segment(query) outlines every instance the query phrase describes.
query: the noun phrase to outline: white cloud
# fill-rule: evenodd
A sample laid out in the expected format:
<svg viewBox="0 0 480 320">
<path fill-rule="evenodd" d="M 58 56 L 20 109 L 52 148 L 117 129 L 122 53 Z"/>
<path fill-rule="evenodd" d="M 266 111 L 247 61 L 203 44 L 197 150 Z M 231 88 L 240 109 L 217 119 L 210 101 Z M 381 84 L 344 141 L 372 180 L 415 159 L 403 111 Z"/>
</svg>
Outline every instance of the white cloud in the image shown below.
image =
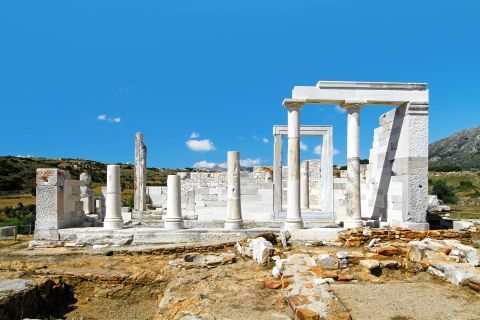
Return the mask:
<svg viewBox="0 0 480 320">
<path fill-rule="evenodd" d="M 186 141 L 186 144 L 189 149 L 196 152 L 206 152 L 215 150 L 215 146 L 214 146 L 213 142 L 208 139 L 200 140 L 191 139 L 191 140 Z"/>
<path fill-rule="evenodd" d="M 261 161 L 261 159 L 260 158 L 252 159 L 248 158 L 246 159 L 241 159 L 240 161 L 240 165 L 244 167 L 251 167 L 260 165 Z"/>
<path fill-rule="evenodd" d="M 226 165 L 225 163 L 221 163 L 209 162 L 205 160 L 204 160 L 197 162 L 193 164 L 193 168 L 208 168 L 210 169 L 218 165 L 219 166 L 224 168 Z"/>
<path fill-rule="evenodd" d="M 340 113 L 345 113 L 346 111 L 347 110 L 343 108 L 338 105 L 335 105 L 335 110 Z"/>
<path fill-rule="evenodd" d="M 196 133 L 197 132 L 192 132 L 190 136 L 190 139 L 196 139 L 200 137 L 200 134 Z"/>
<path fill-rule="evenodd" d="M 314 154 L 321 155 L 322 148 L 322 144 L 318 144 L 320 145 L 316 145 L 313 151 Z M 341 153 L 339 149 L 333 148 L 333 155 L 337 155 Z"/>
<path fill-rule="evenodd" d="M 301 141 L 300 142 L 300 150 L 305 151 L 309 150 L 308 149 L 308 146 Z"/>
<path fill-rule="evenodd" d="M 262 141 L 264 144 L 268 144 L 269 142 L 269 141 L 265 136 L 262 140 Z"/>
<path fill-rule="evenodd" d="M 102 121 L 117 123 L 119 123 L 121 122 L 121 118 L 120 117 L 116 117 L 112 118 L 107 117 L 107 115 L 103 114 L 97 116 L 97 120 Z"/>
</svg>

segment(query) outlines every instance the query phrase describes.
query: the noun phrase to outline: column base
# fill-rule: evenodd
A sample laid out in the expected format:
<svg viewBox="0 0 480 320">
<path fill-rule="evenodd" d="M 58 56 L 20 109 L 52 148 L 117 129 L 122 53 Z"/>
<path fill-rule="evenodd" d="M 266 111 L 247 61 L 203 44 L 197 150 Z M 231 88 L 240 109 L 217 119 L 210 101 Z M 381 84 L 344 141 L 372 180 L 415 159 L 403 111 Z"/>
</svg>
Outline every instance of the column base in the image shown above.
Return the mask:
<svg viewBox="0 0 480 320">
<path fill-rule="evenodd" d="M 232 220 L 228 219 L 230 220 L 225 220 L 224 227 L 225 229 L 230 230 L 234 230 L 243 229 L 243 220 L 241 219 L 236 219 Z"/>
<path fill-rule="evenodd" d="M 184 228 L 184 224 L 182 219 L 169 219 L 164 221 L 164 228 L 168 230 L 177 230 L 182 229 Z"/>
<path fill-rule="evenodd" d="M 363 225 L 363 221 L 360 219 L 353 219 L 351 220 L 346 220 L 345 219 L 343 228 L 351 228 L 362 227 Z"/>
<path fill-rule="evenodd" d="M 103 228 L 107 230 L 118 230 L 123 228 L 124 222 L 123 224 L 123 219 L 105 219 L 103 223 Z"/>
<path fill-rule="evenodd" d="M 429 230 L 430 225 L 428 224 L 430 223 L 425 223 L 407 222 L 404 222 L 400 223 L 401 228 L 402 227 L 407 228 L 414 230 L 418 230 L 423 231 Z"/>
<path fill-rule="evenodd" d="M 301 220 L 285 220 L 283 229 L 287 230 L 291 230 L 302 229 L 304 228 L 303 224 L 303 220 L 299 219 Z"/>
</svg>

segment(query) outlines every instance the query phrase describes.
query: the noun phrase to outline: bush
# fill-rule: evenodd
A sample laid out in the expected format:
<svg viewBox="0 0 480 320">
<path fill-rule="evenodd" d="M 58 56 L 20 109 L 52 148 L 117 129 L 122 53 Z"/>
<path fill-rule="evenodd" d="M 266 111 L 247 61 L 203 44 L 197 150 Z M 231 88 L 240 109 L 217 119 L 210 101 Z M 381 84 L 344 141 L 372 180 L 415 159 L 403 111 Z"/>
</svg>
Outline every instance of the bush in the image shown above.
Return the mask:
<svg viewBox="0 0 480 320">
<path fill-rule="evenodd" d="M 35 223 L 35 205 L 29 205 L 25 206 L 20 202 L 17 207 L 8 206 L 0 210 L 6 218 L 2 221 L 0 221 L 0 225 L 27 225 Z"/>
<path fill-rule="evenodd" d="M 461 167 L 460 167 L 456 165 L 435 165 L 429 167 L 429 171 L 436 172 L 458 172 L 462 171 Z"/>
<path fill-rule="evenodd" d="M 448 204 L 455 204 L 458 202 L 458 198 L 455 194 L 452 187 L 448 186 L 448 184 L 443 180 L 437 180 L 433 182 L 433 194 L 437 195 L 439 199 Z"/>
<path fill-rule="evenodd" d="M 461 182 L 460 180 L 457 190 L 462 191 L 469 191 L 475 188 L 474 184 L 469 180 L 462 180 Z"/>
</svg>

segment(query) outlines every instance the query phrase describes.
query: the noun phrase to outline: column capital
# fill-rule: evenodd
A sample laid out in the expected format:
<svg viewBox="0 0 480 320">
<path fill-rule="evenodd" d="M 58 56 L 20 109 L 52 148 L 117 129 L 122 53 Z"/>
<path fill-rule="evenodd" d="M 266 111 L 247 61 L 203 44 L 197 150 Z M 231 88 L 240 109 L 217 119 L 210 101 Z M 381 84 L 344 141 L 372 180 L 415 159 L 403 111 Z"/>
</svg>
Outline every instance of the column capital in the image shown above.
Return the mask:
<svg viewBox="0 0 480 320">
<path fill-rule="evenodd" d="M 299 109 L 303 107 L 305 103 L 305 101 L 300 99 L 284 99 L 283 103 L 282 103 L 284 107 L 288 109 L 292 108 L 296 108 Z"/>
<path fill-rule="evenodd" d="M 358 110 L 362 108 L 367 102 L 366 101 L 356 100 L 346 100 L 340 104 L 340 107 L 346 109 L 354 109 Z"/>
</svg>

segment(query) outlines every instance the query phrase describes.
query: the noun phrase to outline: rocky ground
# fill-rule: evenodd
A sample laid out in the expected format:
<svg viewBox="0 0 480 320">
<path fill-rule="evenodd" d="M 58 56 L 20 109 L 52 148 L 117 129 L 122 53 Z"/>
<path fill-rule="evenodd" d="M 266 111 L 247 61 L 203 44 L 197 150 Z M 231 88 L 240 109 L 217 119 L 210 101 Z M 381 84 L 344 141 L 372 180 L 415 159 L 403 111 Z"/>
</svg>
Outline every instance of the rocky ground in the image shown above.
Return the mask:
<svg viewBox="0 0 480 320">
<path fill-rule="evenodd" d="M 27 238 L 19 242 L 0 241 L 0 279 L 10 279 L 33 280 L 41 286 L 47 281 L 53 281 L 48 288 L 50 294 L 57 292 L 66 297 L 66 290 L 70 290 L 72 299 L 54 300 L 58 310 L 40 316 L 52 319 L 240 319 L 293 319 L 295 307 L 309 306 L 327 319 L 384 319 L 388 320 L 427 319 L 479 319 L 480 301 L 478 293 L 464 286 L 456 286 L 426 272 L 406 269 L 399 266 L 405 261 L 399 256 L 381 256 L 362 247 L 344 247 L 297 244 L 284 250 L 281 245 L 275 246 L 272 252 L 281 263 L 283 276 L 275 279 L 271 269 L 280 263 L 270 260 L 264 266 L 250 258 L 236 253 L 233 247 L 218 249 L 205 249 L 198 252 L 176 253 L 172 250 L 159 252 L 146 247 L 127 251 L 116 251 L 111 248 L 95 250 L 91 248 L 52 248 L 27 250 Z M 315 314 L 296 311 L 297 319 L 320 319 Z M 334 257 L 334 264 L 348 259 L 348 264 L 334 268 L 329 266 L 332 262 L 329 257 Z M 0 307 L 5 298 L 0 289 Z M 376 261 L 381 267 L 369 266 Z M 316 300 L 323 303 L 315 306 Z"/>
</svg>

